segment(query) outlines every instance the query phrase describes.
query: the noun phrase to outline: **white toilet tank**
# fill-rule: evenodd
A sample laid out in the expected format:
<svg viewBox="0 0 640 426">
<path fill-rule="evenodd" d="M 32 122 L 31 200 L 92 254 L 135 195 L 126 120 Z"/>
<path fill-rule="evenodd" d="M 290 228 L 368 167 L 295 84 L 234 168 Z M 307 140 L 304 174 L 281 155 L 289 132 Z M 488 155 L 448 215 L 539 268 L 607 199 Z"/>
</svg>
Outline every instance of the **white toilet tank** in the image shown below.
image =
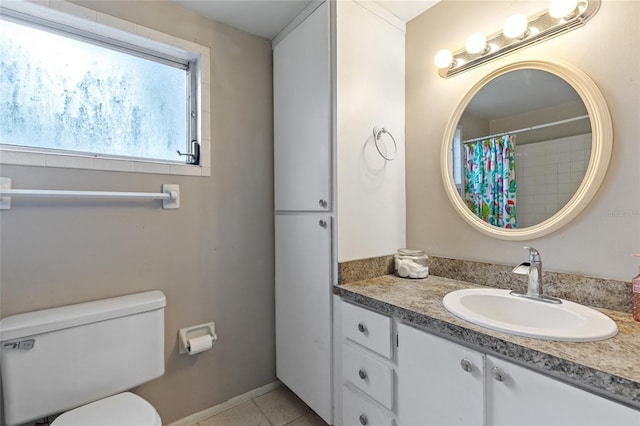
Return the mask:
<svg viewBox="0 0 640 426">
<path fill-rule="evenodd" d="M 0 366 L 3 392 L 5 421 L 7 425 L 19 424 L 73 408 L 131 388 L 161 376 L 164 372 L 164 309 L 166 302 L 164 294 L 158 290 L 10 316 L 0 320 Z"/>
</svg>

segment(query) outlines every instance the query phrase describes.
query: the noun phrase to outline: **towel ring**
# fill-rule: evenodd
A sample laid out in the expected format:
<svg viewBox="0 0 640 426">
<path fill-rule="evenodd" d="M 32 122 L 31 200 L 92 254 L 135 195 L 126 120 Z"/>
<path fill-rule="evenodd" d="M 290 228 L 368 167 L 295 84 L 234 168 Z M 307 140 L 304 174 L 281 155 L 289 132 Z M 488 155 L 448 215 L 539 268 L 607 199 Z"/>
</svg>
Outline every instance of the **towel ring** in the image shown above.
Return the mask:
<svg viewBox="0 0 640 426">
<path fill-rule="evenodd" d="M 394 160 L 397 156 L 398 152 L 397 144 L 395 139 L 392 134 L 383 127 L 377 127 L 377 126 L 373 128 L 373 133 L 375 146 L 378 152 L 385 160 L 390 161 Z M 394 154 L 390 157 L 384 154 L 380 148 L 378 142 L 380 139 L 382 134 L 386 134 L 384 133 L 388 134 L 393 142 L 394 148 Z"/>
</svg>

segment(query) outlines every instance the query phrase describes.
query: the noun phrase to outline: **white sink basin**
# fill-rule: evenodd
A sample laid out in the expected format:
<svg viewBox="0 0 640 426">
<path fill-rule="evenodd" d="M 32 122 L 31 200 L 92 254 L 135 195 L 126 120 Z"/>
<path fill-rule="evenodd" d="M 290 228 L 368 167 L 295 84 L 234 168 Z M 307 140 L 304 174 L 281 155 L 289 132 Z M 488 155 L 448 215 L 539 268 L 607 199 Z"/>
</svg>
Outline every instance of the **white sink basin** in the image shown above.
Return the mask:
<svg viewBox="0 0 640 426">
<path fill-rule="evenodd" d="M 514 296 L 510 294 L 509 290 L 493 289 L 466 289 L 451 292 L 446 295 L 443 300 L 444 307 L 454 315 L 472 323 L 498 331 L 521 336 L 550 340 L 579 342 L 603 340 L 615 336 L 619 330 L 614 321 L 604 314 L 588 307 L 565 300 L 560 304 L 553 304 Z"/>
</svg>

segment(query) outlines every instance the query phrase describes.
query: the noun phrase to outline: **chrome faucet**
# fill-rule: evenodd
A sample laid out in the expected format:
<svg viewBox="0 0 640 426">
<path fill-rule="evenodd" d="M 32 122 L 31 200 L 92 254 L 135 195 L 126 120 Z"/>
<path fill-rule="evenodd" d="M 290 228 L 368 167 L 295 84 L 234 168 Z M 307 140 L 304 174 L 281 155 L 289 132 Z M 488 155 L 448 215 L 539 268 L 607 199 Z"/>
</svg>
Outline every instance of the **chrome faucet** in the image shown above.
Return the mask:
<svg viewBox="0 0 640 426">
<path fill-rule="evenodd" d="M 513 269 L 512 272 L 522 275 L 528 275 L 528 287 L 526 293 L 511 291 L 510 294 L 520 297 L 525 297 L 534 300 L 557 304 L 562 303 L 560 299 L 553 297 L 543 295 L 542 276 L 542 262 L 540 254 L 535 248 L 527 246 L 523 248 L 529 251 L 529 261 L 522 262 Z"/>
</svg>

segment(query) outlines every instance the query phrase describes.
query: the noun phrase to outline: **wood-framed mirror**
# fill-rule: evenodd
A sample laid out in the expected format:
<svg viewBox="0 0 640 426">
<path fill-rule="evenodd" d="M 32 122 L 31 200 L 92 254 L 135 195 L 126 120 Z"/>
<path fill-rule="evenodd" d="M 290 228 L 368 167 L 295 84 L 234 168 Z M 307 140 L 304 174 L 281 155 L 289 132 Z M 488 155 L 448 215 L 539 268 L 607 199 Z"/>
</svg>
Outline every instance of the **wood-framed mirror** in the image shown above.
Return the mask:
<svg viewBox="0 0 640 426">
<path fill-rule="evenodd" d="M 442 143 L 441 170 L 446 192 L 455 209 L 468 224 L 486 235 L 505 240 L 530 240 L 549 234 L 567 224 L 581 212 L 595 195 L 605 176 L 611 156 L 613 139 L 611 118 L 605 99 L 596 85 L 584 72 L 569 64 L 555 59 L 545 58 L 520 60 L 498 68 L 477 82 L 464 96 L 448 122 Z"/>
</svg>

